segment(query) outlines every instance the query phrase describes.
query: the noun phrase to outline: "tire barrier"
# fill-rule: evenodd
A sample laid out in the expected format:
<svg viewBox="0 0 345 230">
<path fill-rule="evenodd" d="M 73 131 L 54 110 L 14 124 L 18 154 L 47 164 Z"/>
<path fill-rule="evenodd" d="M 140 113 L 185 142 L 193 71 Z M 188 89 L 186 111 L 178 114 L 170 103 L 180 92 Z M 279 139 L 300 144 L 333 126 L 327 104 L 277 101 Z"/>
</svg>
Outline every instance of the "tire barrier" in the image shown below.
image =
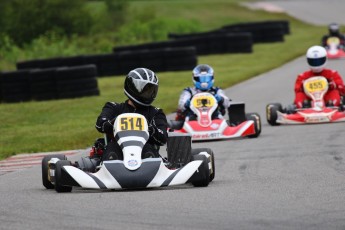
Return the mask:
<svg viewBox="0 0 345 230">
<path fill-rule="evenodd" d="M 81 66 L 87 64 L 91 64 L 89 63 L 85 63 L 83 54 L 82 56 L 65 57 L 61 58 L 61 57 L 52 58 L 44 59 L 38 59 L 20 62 L 17 62 L 16 65 L 17 69 L 25 69 L 40 68 L 44 69 L 48 68 L 52 68 L 66 66 L 66 67 L 71 66 Z"/>
<path fill-rule="evenodd" d="M 231 25 L 224 26 L 219 29 L 205 32 L 201 33 L 179 34 L 169 33 L 168 37 L 172 39 L 182 39 L 200 37 L 208 36 L 226 33 L 240 33 L 247 32 L 252 34 L 254 43 L 280 42 L 284 41 L 284 35 L 290 34 L 289 21 L 280 20 L 276 21 L 266 21 L 258 22 L 242 23 Z"/>
<path fill-rule="evenodd" d="M 290 33 L 290 30 L 288 26 L 288 22 L 286 21 L 264 21 L 260 22 L 244 23 L 233 25 L 224 26 L 220 29 L 226 32 L 249 32 L 253 34 L 253 39 L 254 43 L 262 43 L 279 42 L 283 42 L 284 40 L 284 35 Z"/>
<path fill-rule="evenodd" d="M 30 69 L 7 72 L 0 72 L 0 101 L 6 103 L 30 101 L 32 100 L 39 101 L 81 97 L 99 95 L 99 92 L 97 80 L 97 69 L 95 65 L 83 65 L 85 66 L 66 67 L 39 69 Z"/>
<path fill-rule="evenodd" d="M 152 49 L 130 50 L 107 54 L 91 55 L 61 58 L 41 59 L 26 61 L 17 63 L 17 69 L 21 70 L 40 69 L 41 72 L 44 69 L 49 69 L 61 67 L 69 67 L 69 71 L 72 71 L 74 65 L 79 66 L 81 62 L 84 65 L 93 65 L 97 67 L 97 77 L 127 74 L 130 70 L 139 67 L 145 67 L 151 69 L 156 72 L 187 70 L 194 68 L 197 63 L 197 58 L 196 47 L 186 47 L 166 48 Z M 76 76 L 74 72 L 72 75 Z M 78 72 L 82 70 L 77 70 Z"/>
<path fill-rule="evenodd" d="M 39 101 L 46 100 L 52 100 L 58 98 L 58 93 L 56 85 L 56 69 L 54 68 L 50 68 L 46 69 L 35 69 L 30 71 L 30 87 L 31 97 L 30 99 Z"/>
<path fill-rule="evenodd" d="M 112 54 L 89 55 L 90 56 L 85 55 L 68 57 L 62 57 L 43 59 L 38 59 L 19 62 L 15 63 L 18 70 L 36 69 L 36 68 L 41 69 L 45 69 L 63 67 L 72 67 L 77 66 L 92 65 L 96 66 L 97 70 L 97 76 L 106 76 L 113 72 L 112 69 L 116 68 L 115 63 L 118 63 L 119 60 L 117 55 L 110 53 Z"/>
<path fill-rule="evenodd" d="M 3 72 L 0 74 L 1 96 L 1 100 L 5 102 L 15 102 L 28 101 L 31 99 L 30 90 L 30 71 L 28 70 L 21 70 L 19 71 Z"/>
<path fill-rule="evenodd" d="M 120 51 L 116 53 L 119 57 L 119 67 L 114 73 L 114 75 L 121 75 L 126 74 L 132 69 L 139 67 L 145 67 L 152 70 L 156 72 L 175 71 L 189 70 L 193 68 L 197 65 L 197 58 L 196 51 L 195 47 L 182 47 L 178 48 L 169 48 L 147 49 L 136 50 Z"/>
<path fill-rule="evenodd" d="M 197 64 L 197 59 L 196 48 L 194 47 L 183 47 L 179 48 L 165 48 L 164 51 L 162 61 L 163 59 L 162 67 L 165 71 L 169 71 L 188 70 L 192 70 Z"/>
<path fill-rule="evenodd" d="M 149 50 L 167 48 L 180 48 L 184 47 L 193 46 L 196 48 L 197 55 L 219 54 L 228 53 L 252 53 L 252 43 L 253 45 L 252 36 L 250 33 L 212 33 L 204 36 L 189 36 L 174 40 L 159 42 L 149 43 L 137 45 L 114 47 L 113 50 L 116 54 L 117 52 L 130 51 L 138 51 L 147 49 Z"/>
<path fill-rule="evenodd" d="M 97 77 L 97 67 L 94 65 L 86 65 L 82 66 L 78 66 L 65 68 L 57 68 L 56 73 L 56 81 L 58 96 L 59 99 L 68 98 L 74 98 L 86 96 L 90 96 L 99 95 L 98 85 L 96 75 Z"/>
<path fill-rule="evenodd" d="M 189 70 L 193 68 L 197 65 L 197 58 L 196 51 L 195 47 L 181 47 L 179 48 L 168 48 L 152 49 L 148 49 L 133 51 L 124 51 L 118 52 L 121 58 L 121 64 L 120 62 L 121 70 L 121 74 L 127 74 L 130 70 L 139 66 L 145 67 L 151 69 L 156 72 L 174 71 Z"/>
</svg>

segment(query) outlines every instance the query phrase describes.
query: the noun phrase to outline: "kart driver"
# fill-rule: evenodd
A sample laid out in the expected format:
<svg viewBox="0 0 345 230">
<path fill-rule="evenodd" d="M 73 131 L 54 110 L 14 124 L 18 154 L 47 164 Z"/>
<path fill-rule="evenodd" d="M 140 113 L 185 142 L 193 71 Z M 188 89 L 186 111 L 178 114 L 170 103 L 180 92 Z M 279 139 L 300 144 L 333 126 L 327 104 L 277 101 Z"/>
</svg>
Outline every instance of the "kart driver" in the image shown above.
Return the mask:
<svg viewBox="0 0 345 230">
<path fill-rule="evenodd" d="M 178 108 L 175 120 L 184 120 L 186 116 L 190 116 L 193 112 L 189 109 L 191 98 L 196 94 L 202 92 L 207 92 L 213 94 L 216 99 L 218 103 L 218 109 L 213 113 L 212 118 L 216 118 L 225 114 L 225 108 L 228 108 L 230 105 L 230 101 L 228 97 L 227 97 L 222 89 L 213 86 L 214 82 L 214 71 L 212 67 L 206 64 L 200 64 L 195 67 L 192 72 L 192 76 L 194 87 L 188 87 L 183 90 L 180 96 L 178 104 Z"/>
<path fill-rule="evenodd" d="M 345 37 L 344 35 L 340 33 L 340 28 L 339 24 L 335 23 L 331 23 L 328 27 L 329 30 L 329 34 L 323 36 L 322 39 L 322 46 L 326 48 L 327 50 L 328 46 L 328 42 L 327 44 L 328 39 L 332 37 L 336 37 L 339 38 L 340 42 L 339 48 L 341 49 L 345 49 Z"/>
<path fill-rule="evenodd" d="M 138 113 L 144 116 L 147 120 L 149 127 L 149 133 L 150 137 L 143 148 L 143 158 L 152 157 L 159 157 L 159 147 L 166 144 L 168 136 L 167 132 L 168 126 L 166 116 L 162 110 L 151 105 L 155 99 L 158 91 L 158 79 L 154 72 L 146 68 L 137 68 L 130 71 L 126 77 L 124 83 L 124 93 L 129 99 L 122 103 L 110 102 L 106 102 L 100 114 L 97 119 L 95 127 L 99 132 L 107 134 L 108 143 L 104 154 L 103 155 L 102 160 L 123 159 L 121 148 L 115 140 L 113 136 L 113 124 L 117 116 L 123 113 Z"/>
<path fill-rule="evenodd" d="M 328 80 L 329 84 L 328 92 L 325 94 L 324 98 L 327 106 L 340 106 L 340 95 L 345 95 L 345 89 L 344 84 L 342 78 L 337 71 L 325 68 L 327 58 L 326 49 L 320 46 L 313 46 L 308 49 L 306 54 L 307 62 L 310 68 L 311 69 L 297 76 L 294 89 L 295 91 L 295 99 L 294 103 L 297 108 L 310 107 L 310 100 L 304 92 L 303 89 L 303 81 L 311 77 L 318 76 L 323 76 Z"/>
</svg>

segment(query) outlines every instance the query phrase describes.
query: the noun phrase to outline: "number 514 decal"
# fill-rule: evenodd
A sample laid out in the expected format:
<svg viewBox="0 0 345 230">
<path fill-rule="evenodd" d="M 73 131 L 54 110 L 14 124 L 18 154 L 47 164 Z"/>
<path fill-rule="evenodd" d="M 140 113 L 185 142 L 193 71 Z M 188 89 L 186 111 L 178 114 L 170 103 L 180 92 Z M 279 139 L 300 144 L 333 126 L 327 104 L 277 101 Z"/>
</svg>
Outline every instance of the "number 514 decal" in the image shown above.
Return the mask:
<svg viewBox="0 0 345 230">
<path fill-rule="evenodd" d="M 142 117 L 122 117 L 120 121 L 119 130 L 120 131 L 126 131 L 130 130 L 143 131 L 144 129 L 144 122 Z"/>
</svg>

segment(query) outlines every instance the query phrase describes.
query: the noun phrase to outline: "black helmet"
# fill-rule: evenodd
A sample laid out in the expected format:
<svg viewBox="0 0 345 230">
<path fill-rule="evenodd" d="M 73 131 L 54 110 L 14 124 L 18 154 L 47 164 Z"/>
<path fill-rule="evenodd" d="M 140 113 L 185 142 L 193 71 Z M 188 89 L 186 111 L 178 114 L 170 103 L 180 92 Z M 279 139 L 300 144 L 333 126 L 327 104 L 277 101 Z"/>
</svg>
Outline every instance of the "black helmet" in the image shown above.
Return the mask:
<svg viewBox="0 0 345 230">
<path fill-rule="evenodd" d="M 330 23 L 328 29 L 329 27 L 329 31 L 330 35 L 339 35 L 340 32 L 339 31 L 340 29 L 339 24 L 335 23 Z"/>
<path fill-rule="evenodd" d="M 146 68 L 137 68 L 130 71 L 126 77 L 124 84 L 124 92 L 128 98 L 132 100 L 136 104 L 143 106 L 149 106 L 153 102 L 156 97 L 158 90 L 158 79 L 154 72 Z"/>
</svg>

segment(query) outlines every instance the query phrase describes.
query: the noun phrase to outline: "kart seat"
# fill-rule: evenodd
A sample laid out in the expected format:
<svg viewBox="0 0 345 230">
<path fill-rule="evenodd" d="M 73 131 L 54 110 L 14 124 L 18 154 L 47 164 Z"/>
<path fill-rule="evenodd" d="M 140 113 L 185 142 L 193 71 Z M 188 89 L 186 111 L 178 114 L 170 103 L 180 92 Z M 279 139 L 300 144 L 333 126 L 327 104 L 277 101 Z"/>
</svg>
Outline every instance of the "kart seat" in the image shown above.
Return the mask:
<svg viewBox="0 0 345 230">
<path fill-rule="evenodd" d="M 229 119 L 230 123 L 233 124 L 237 125 L 247 120 L 246 118 L 245 111 L 245 104 L 242 102 L 236 102 L 234 103 L 230 103 L 232 104 L 228 107 L 228 111 Z"/>
</svg>

